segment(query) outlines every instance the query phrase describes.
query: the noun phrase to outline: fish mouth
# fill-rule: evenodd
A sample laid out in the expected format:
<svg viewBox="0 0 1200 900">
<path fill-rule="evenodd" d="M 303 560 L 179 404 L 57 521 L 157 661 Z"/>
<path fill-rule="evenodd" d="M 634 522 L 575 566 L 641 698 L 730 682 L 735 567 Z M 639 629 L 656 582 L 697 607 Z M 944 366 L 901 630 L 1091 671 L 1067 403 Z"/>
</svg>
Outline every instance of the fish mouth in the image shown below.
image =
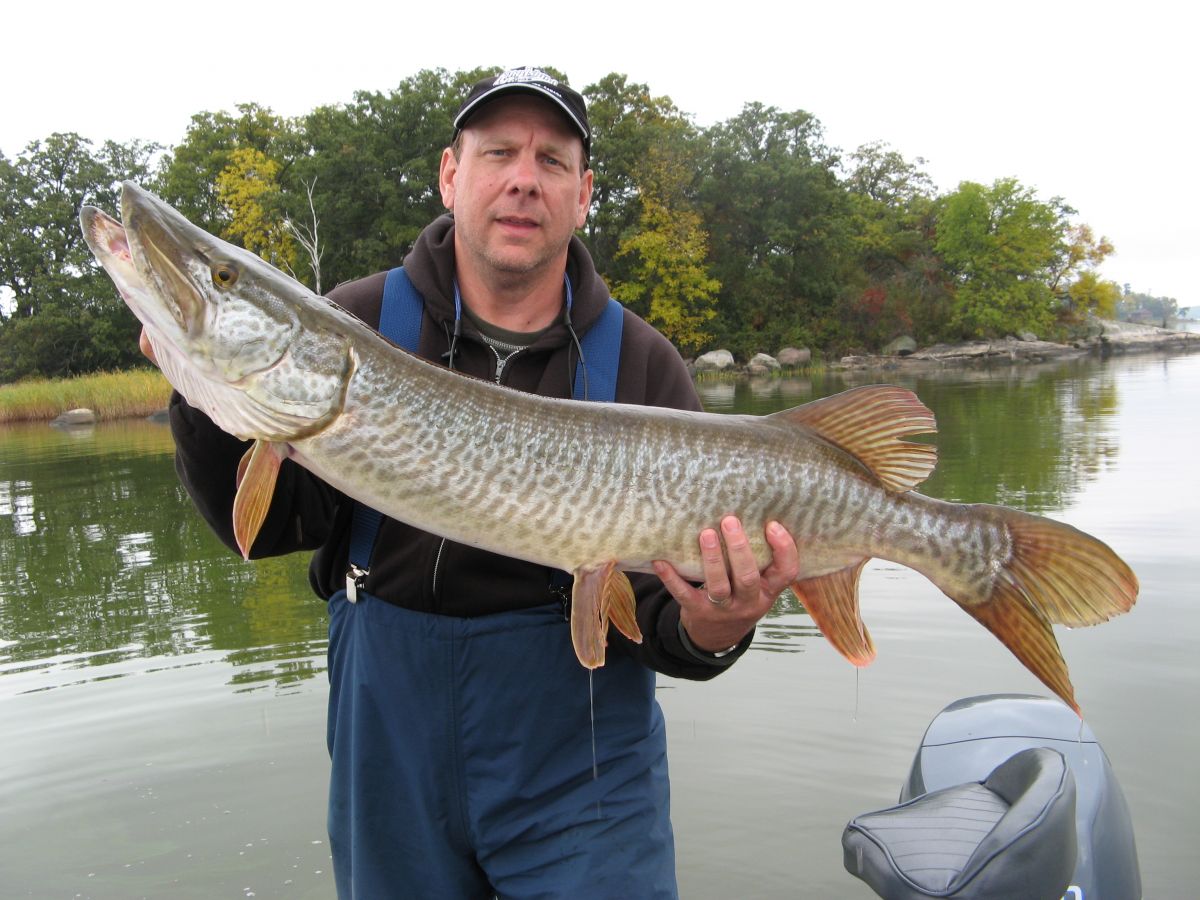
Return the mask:
<svg viewBox="0 0 1200 900">
<path fill-rule="evenodd" d="M 202 329 L 205 319 L 206 295 L 194 270 L 207 272 L 207 263 L 197 244 L 197 236 L 205 234 L 175 211 L 132 182 L 125 182 L 122 187 L 121 208 L 125 246 L 133 268 L 184 334 L 194 336 Z"/>
<path fill-rule="evenodd" d="M 134 261 L 125 227 L 118 221 L 100 209 L 85 205 L 80 212 L 82 230 L 85 241 L 95 257 L 112 279 L 123 299 L 143 323 L 153 323 L 161 319 L 161 304 L 147 288 L 145 282 Z"/>
</svg>

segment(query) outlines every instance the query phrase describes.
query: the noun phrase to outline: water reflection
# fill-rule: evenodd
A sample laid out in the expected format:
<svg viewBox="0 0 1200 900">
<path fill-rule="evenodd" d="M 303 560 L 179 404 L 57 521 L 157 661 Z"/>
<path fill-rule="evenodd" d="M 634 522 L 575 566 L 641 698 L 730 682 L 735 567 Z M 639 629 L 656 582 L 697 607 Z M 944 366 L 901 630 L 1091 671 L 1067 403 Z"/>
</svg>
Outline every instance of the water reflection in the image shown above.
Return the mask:
<svg viewBox="0 0 1200 900">
<path fill-rule="evenodd" d="M 311 596 L 301 557 L 246 563 L 229 554 L 195 514 L 173 471 L 171 438 L 167 427 L 135 421 L 68 430 L 34 426 L 7 427 L 0 434 L 0 635 L 13 638 L 0 647 L 0 675 L 36 666 L 44 673 L 62 672 L 60 684 L 75 682 L 78 669 L 93 669 L 95 677 L 110 677 L 103 669 L 120 660 L 171 657 L 222 649 L 235 664 L 255 664 L 244 683 L 270 679 L 283 686 L 323 671 L 324 607 Z M 43 677 L 40 686 L 54 686 L 54 678 Z"/>
<path fill-rule="evenodd" d="M 861 385 L 886 381 L 912 389 L 936 414 L 939 431 L 934 439 L 939 453 L 938 467 L 920 491 L 949 501 L 998 503 L 1037 513 L 1064 510 L 1080 490 L 1114 463 L 1119 445 L 1112 424 L 1118 410 L 1117 369 L 1086 360 L 1080 362 L 943 371 L 827 372 L 804 378 L 762 378 L 733 381 L 705 381 L 697 385 L 704 405 L 712 411 L 766 414 Z"/>
</svg>

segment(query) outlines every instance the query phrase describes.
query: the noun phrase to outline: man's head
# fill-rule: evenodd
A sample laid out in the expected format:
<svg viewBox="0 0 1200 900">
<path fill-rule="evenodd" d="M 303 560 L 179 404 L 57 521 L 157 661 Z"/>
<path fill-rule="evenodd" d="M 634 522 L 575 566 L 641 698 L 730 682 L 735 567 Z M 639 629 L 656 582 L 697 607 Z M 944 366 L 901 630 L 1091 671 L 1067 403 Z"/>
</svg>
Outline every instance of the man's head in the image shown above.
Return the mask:
<svg viewBox="0 0 1200 900">
<path fill-rule="evenodd" d="M 584 98 L 569 86 L 538 68 L 526 66 L 505 71 L 476 83 L 460 107 L 454 119 L 453 146 L 459 143 L 462 131 L 470 119 L 490 102 L 500 97 L 525 94 L 544 98 L 556 106 L 580 136 L 583 146 L 583 160 L 585 168 L 590 157 L 591 135 Z"/>
<path fill-rule="evenodd" d="M 443 204 L 454 213 L 457 265 L 482 278 L 516 281 L 563 272 L 570 237 L 585 221 L 591 199 L 592 179 L 586 156 L 590 134 L 583 100 L 579 95 L 535 69 L 520 69 L 477 83 L 456 118 L 455 144 L 443 152 L 439 181 Z"/>
</svg>

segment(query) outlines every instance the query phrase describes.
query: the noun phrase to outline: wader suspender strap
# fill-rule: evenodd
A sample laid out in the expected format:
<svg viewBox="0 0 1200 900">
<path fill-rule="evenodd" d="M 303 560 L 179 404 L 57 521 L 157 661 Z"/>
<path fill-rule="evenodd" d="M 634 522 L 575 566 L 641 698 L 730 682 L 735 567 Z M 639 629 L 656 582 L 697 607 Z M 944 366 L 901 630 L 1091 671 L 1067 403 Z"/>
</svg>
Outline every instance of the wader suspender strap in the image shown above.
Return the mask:
<svg viewBox="0 0 1200 900">
<path fill-rule="evenodd" d="M 582 354 L 576 368 L 573 389 L 573 399 L 613 403 L 615 397 L 623 324 L 623 307 L 610 297 L 603 314 L 580 340 Z M 379 331 L 396 345 L 413 353 L 417 352 L 423 319 L 424 301 L 401 266 L 389 271 L 385 281 L 380 318 Z M 357 602 L 357 590 L 363 587 L 383 517 L 381 513 L 356 501 L 352 517 L 346 590 L 349 602 Z"/>
</svg>

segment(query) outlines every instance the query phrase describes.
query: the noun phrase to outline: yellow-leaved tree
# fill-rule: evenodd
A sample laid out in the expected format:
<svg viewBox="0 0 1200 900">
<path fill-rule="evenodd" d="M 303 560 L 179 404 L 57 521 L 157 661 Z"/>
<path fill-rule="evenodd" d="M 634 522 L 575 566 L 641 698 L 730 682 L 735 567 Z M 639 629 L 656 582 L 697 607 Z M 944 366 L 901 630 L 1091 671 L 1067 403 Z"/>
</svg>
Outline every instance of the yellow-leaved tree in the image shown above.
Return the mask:
<svg viewBox="0 0 1200 900">
<path fill-rule="evenodd" d="M 298 252 L 294 238 L 285 225 L 285 217 L 277 211 L 280 188 L 278 181 L 279 164 L 254 147 L 244 146 L 230 151 L 228 164 L 217 177 L 218 200 L 230 211 L 230 223 L 222 234 L 223 238 L 239 244 L 276 266 L 290 273 L 294 271 Z"/>
<path fill-rule="evenodd" d="M 720 283 L 708 274 L 708 237 L 701 217 L 692 207 L 685 194 L 688 172 L 682 160 L 663 148 L 656 148 L 648 154 L 638 180 L 641 212 L 637 229 L 620 243 L 617 257 L 633 254 L 636 259 L 631 278 L 612 287 L 614 297 L 639 312 L 685 354 L 704 348 L 711 336 L 705 327 L 716 315 L 715 306 Z"/>
</svg>

